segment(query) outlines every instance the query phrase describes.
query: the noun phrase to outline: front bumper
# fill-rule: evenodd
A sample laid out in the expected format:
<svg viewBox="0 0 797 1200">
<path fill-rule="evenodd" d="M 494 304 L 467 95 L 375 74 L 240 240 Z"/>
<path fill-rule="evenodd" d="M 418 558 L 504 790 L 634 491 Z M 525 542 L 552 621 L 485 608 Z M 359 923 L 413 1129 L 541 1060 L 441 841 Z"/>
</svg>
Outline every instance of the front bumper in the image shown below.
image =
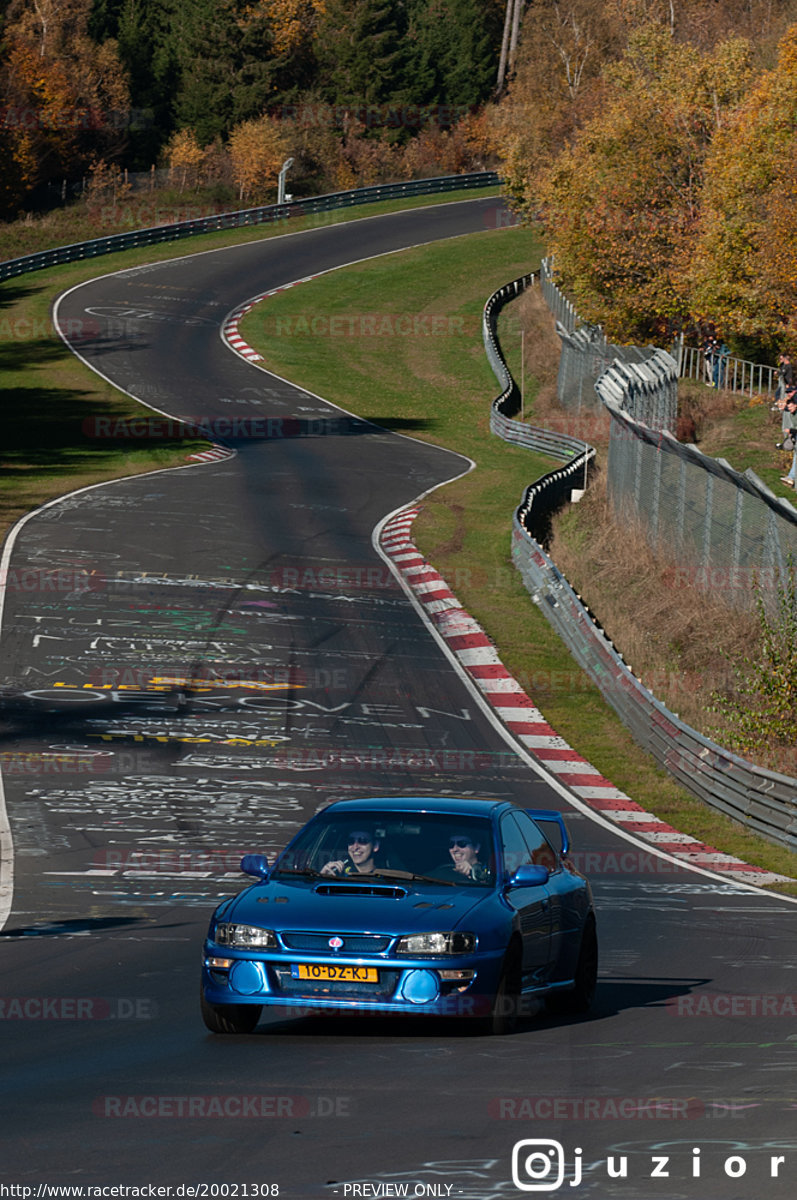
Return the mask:
<svg viewBox="0 0 797 1200">
<path fill-rule="evenodd" d="M 289 1008 L 300 1014 L 315 1010 L 344 1009 L 389 1014 L 444 1016 L 478 1016 L 489 1010 L 499 979 L 504 955 L 499 952 L 431 959 L 334 957 L 334 966 L 356 968 L 360 976 L 364 967 L 376 972 L 376 982 L 297 979 L 290 968 L 297 965 L 330 967 L 330 957 L 233 951 L 210 944 L 206 945 L 201 981 L 206 1001 L 212 1005 L 259 1005 Z"/>
</svg>

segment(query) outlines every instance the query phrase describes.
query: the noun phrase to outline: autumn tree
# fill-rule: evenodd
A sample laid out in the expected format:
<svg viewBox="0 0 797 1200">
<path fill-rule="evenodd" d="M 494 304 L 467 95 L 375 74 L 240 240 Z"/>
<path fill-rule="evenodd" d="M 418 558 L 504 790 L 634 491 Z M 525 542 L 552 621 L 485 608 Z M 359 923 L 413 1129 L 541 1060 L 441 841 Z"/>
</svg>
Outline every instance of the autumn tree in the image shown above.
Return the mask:
<svg viewBox="0 0 797 1200">
<path fill-rule="evenodd" d="M 239 123 L 231 132 L 229 140 L 229 152 L 233 176 L 241 203 L 255 204 L 268 202 L 276 184 L 280 169 L 288 154 L 288 146 L 278 121 L 266 115 Z"/>
<path fill-rule="evenodd" d="M 197 186 L 198 174 L 204 158 L 204 151 L 193 132 L 189 130 L 178 130 L 171 138 L 165 149 L 164 156 L 171 172 L 180 189 L 184 190 L 189 186 Z"/>
<path fill-rule="evenodd" d="M 697 56 L 690 47 L 676 42 L 667 28 L 653 25 L 635 33 L 624 56 L 604 72 L 602 105 L 550 167 L 531 183 L 539 200 L 559 272 L 585 317 L 603 323 L 612 338 L 642 341 L 662 331 L 672 319 L 684 318 L 689 308 L 688 267 L 696 241 L 705 159 L 713 137 L 743 94 L 750 78 L 749 45 L 738 38 L 721 44 L 709 55 Z"/>
<path fill-rule="evenodd" d="M 114 40 L 96 44 L 87 33 L 92 0 L 14 0 L 8 5 L 4 35 L 5 51 L 2 74 L 2 97 L 12 170 L 27 191 L 43 183 L 72 176 L 84 169 L 91 156 L 117 156 L 123 148 L 128 106 L 127 84 Z"/>
<path fill-rule="evenodd" d="M 538 0 L 534 7 L 534 18 L 523 25 L 515 68 L 504 99 L 486 110 L 486 124 L 494 147 L 500 157 L 502 178 L 515 206 L 531 217 L 538 208 L 531 182 L 539 170 L 549 164 L 594 108 L 595 91 L 603 69 L 621 54 L 624 44 L 606 12 L 604 4 L 596 0 Z"/>
<path fill-rule="evenodd" d="M 279 57 L 293 54 L 310 44 L 316 35 L 319 20 L 325 12 L 326 0 L 258 0 L 248 8 L 249 16 L 261 15 L 271 28 L 274 54 Z"/>
<path fill-rule="evenodd" d="M 797 221 L 795 165 L 797 161 L 797 26 L 793 26 L 780 43 L 777 67 L 761 74 L 745 101 L 719 131 L 707 162 L 700 231 L 691 271 L 692 303 L 697 312 L 707 314 L 750 353 L 784 344 L 797 349 Z"/>
</svg>

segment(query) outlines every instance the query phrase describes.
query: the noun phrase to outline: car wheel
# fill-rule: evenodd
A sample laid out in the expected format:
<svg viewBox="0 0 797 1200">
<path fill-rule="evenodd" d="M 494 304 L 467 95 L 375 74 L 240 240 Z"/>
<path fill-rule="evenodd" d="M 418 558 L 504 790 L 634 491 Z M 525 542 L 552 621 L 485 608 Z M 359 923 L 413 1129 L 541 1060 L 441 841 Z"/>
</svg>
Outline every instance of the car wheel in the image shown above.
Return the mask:
<svg viewBox="0 0 797 1200">
<path fill-rule="evenodd" d="M 200 999 L 202 1017 L 207 1029 L 216 1034 L 248 1034 L 254 1030 L 259 1020 L 263 1005 L 213 1005 L 207 1002 L 202 991 Z"/>
<path fill-rule="evenodd" d="M 485 1023 L 485 1032 L 493 1035 L 502 1036 L 514 1033 L 517 1027 L 521 990 L 521 956 L 516 946 L 507 952 L 498 986 L 492 1005 L 490 1014 Z"/>
<path fill-rule="evenodd" d="M 576 1014 L 588 1012 L 592 1006 L 596 992 L 598 971 L 598 943 L 594 917 L 590 915 L 587 919 L 583 932 L 576 966 L 574 987 L 568 991 L 553 994 L 547 1001 L 549 1008 L 556 1012 Z"/>
</svg>

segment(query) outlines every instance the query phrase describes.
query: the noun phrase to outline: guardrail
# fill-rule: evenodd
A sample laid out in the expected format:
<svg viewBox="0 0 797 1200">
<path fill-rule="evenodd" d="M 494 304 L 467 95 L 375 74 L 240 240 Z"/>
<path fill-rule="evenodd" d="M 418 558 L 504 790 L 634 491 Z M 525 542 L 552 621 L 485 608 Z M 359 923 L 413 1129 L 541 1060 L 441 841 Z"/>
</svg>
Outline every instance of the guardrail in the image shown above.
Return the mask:
<svg viewBox="0 0 797 1200">
<path fill-rule="evenodd" d="M 595 449 L 577 438 L 515 420 L 513 416 L 520 407 L 520 392 L 503 357 L 497 331 L 497 320 L 502 308 L 536 282 L 539 277 L 532 272 L 505 285 L 490 296 L 483 309 L 483 339 L 488 360 L 503 390 L 492 402 L 490 418 L 490 431 L 508 442 L 566 461 L 568 466 L 546 474 L 527 489 L 520 507 L 523 521 L 544 545 L 549 540 L 551 517 L 575 488 L 586 489 L 588 469 L 595 456 Z"/>
<path fill-rule="evenodd" d="M 89 240 L 0 262 L 0 282 L 30 272 L 142 246 L 147 246 L 212 232 L 288 220 L 296 216 L 325 212 L 383 200 L 460 191 L 499 184 L 498 172 L 486 171 L 372 186 L 305 198 L 283 204 L 276 204 L 197 218 Z"/>
<path fill-rule="evenodd" d="M 677 363 L 666 351 L 657 348 L 642 362 L 623 362 L 616 360 L 604 370 L 594 385 L 597 394 L 603 402 L 614 401 L 630 418 L 652 430 L 674 433 L 677 421 Z"/>
<path fill-rule="evenodd" d="M 522 525 L 516 513 L 513 528 L 512 558 L 530 595 L 576 659 L 641 746 L 686 789 L 713 807 L 758 833 L 793 850 L 797 848 L 797 780 L 759 767 L 729 752 L 682 722 L 678 716 L 659 702 L 629 668 L 602 629 L 597 624 L 555 564 Z"/>
<path fill-rule="evenodd" d="M 534 535 L 547 520 L 549 502 L 572 486 L 572 474 L 587 469 L 576 457 L 566 466 L 530 485 L 513 517 L 512 558 L 532 598 L 574 657 L 641 746 L 690 793 L 761 835 L 792 850 L 797 849 L 797 780 L 759 767 L 726 750 L 684 723 L 655 697 L 633 673 Z M 493 294 L 485 305 L 484 334 L 487 356 L 503 390 L 492 406 L 491 430 L 504 437 L 501 409 L 517 400 L 517 389 L 502 355 L 493 323 L 501 306 L 525 290 L 534 277 L 524 275 Z M 582 456 L 594 456 L 593 448 L 570 437 L 567 442 L 579 442 Z M 512 439 L 537 449 L 535 429 L 528 440 Z M 538 495 L 547 496 L 544 513 L 535 504 Z M 510 422 L 510 431 L 521 422 Z"/>
</svg>

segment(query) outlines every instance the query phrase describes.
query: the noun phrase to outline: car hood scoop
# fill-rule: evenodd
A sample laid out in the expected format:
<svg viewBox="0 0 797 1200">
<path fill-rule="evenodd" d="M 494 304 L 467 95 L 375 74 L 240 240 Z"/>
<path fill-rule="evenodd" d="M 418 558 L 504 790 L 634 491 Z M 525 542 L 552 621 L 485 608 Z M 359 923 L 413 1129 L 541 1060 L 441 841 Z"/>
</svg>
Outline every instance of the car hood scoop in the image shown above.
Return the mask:
<svg viewBox="0 0 797 1200">
<path fill-rule="evenodd" d="M 320 883 L 313 888 L 314 892 L 319 895 L 340 896 L 366 896 L 376 898 L 402 899 L 408 894 L 406 888 L 394 885 L 329 883 Z"/>
</svg>

